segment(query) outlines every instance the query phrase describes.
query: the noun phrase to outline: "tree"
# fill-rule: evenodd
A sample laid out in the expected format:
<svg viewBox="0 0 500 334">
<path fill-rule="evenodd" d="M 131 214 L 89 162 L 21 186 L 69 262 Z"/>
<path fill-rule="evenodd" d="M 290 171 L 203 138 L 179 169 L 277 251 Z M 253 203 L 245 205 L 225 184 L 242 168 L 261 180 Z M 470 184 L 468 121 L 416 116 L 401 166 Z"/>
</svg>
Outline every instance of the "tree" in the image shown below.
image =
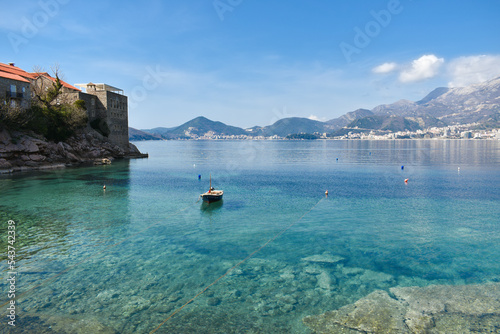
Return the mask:
<svg viewBox="0 0 500 334">
<path fill-rule="evenodd" d="M 28 110 L 7 109 L 8 105 L 4 103 L 1 107 L 2 115 L 6 115 L 7 119 L 0 118 L 3 123 L 12 127 L 30 130 L 42 135 L 50 140 L 59 141 L 63 141 L 75 134 L 77 130 L 83 128 L 87 125 L 88 119 L 84 101 L 78 100 L 71 104 L 64 101 L 63 83 L 60 78 L 60 73 L 59 66 L 55 65 L 51 69 L 54 76 L 51 76 L 38 66 L 34 68 L 35 76 L 31 84 L 31 88 L 33 95 L 32 105 Z"/>
<path fill-rule="evenodd" d="M 34 72 L 36 76 L 32 82 L 32 89 L 35 100 L 39 103 L 44 107 L 48 109 L 58 105 L 58 98 L 62 93 L 63 84 L 60 79 L 60 72 L 59 65 L 55 64 L 51 69 L 54 77 L 52 77 L 40 67 L 34 67 Z"/>
</svg>

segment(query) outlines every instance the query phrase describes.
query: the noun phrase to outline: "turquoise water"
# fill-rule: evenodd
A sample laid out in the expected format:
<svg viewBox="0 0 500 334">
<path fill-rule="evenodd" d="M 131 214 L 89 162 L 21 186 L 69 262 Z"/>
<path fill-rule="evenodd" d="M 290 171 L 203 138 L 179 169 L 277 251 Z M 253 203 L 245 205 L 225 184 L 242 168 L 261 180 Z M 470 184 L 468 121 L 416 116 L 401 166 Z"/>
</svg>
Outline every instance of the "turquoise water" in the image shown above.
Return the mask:
<svg viewBox="0 0 500 334">
<path fill-rule="evenodd" d="M 120 333 L 167 333 L 309 333 L 301 318 L 338 308 L 362 298 L 374 290 L 399 286 L 454 285 L 500 281 L 500 168 L 500 141 L 446 141 L 429 140 L 425 141 L 175 141 L 136 143 L 140 150 L 151 154 L 149 159 L 115 162 L 111 165 L 0 176 L 2 273 L 7 278 L 7 220 L 16 220 L 16 264 L 18 273 L 16 283 L 18 326 L 42 333 L 49 325 L 60 330 L 77 324 L 99 332 L 111 329 Z M 210 173 L 214 187 L 224 189 L 224 202 L 207 206 L 198 201 L 199 194 L 207 190 Z M 0 295 L 1 304 L 9 301 L 6 292 Z M 2 292 L 8 289 L 6 279 L 2 279 Z M 0 331 L 7 328 L 5 316 Z"/>
</svg>

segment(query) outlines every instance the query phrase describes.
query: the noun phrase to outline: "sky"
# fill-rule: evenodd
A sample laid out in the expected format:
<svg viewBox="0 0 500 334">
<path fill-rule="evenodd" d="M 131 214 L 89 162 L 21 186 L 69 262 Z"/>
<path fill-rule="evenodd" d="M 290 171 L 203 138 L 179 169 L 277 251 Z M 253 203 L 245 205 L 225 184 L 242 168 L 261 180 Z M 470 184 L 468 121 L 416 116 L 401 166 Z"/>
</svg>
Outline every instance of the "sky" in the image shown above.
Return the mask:
<svg viewBox="0 0 500 334">
<path fill-rule="evenodd" d="M 48 71 L 57 64 L 64 80 L 71 84 L 84 83 L 105 83 L 123 89 L 129 100 L 129 125 L 134 128 L 175 127 L 199 116 L 241 127 L 264 126 L 286 117 L 303 117 L 323 121 L 332 119 L 359 108 L 369 109 L 402 99 L 418 101 L 435 88 L 465 86 L 500 76 L 500 0 L 471 1 L 441 0 L 286 0 L 203 0 L 87 1 L 65 0 L 9 1 L 0 0 L 0 63 L 12 63 L 29 72 L 37 65 Z"/>
</svg>

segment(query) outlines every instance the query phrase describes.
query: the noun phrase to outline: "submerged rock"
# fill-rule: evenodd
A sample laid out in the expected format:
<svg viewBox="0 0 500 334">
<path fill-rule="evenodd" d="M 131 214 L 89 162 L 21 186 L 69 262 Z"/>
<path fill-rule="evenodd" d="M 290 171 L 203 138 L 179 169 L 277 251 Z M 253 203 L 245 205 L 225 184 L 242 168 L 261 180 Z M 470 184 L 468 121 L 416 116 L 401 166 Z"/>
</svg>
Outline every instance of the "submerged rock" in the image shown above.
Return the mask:
<svg viewBox="0 0 500 334">
<path fill-rule="evenodd" d="M 482 285 L 446 286 L 439 285 L 429 286 L 424 288 L 420 287 L 391 288 L 390 290 L 398 300 L 407 304 L 408 309 L 405 321 L 409 328 L 415 332 L 433 328 L 438 331 L 455 332 L 462 332 L 464 323 L 482 323 L 482 317 L 489 315 L 497 318 L 497 332 L 500 332 L 500 284 L 486 284 Z M 465 317 L 470 319 L 464 322 Z"/>
<path fill-rule="evenodd" d="M 333 311 L 327 312 L 321 315 L 304 317 L 303 322 L 316 333 L 465 333 L 500 333 L 500 283 L 490 283 L 481 285 L 447 286 L 410 287 L 390 288 L 393 298 L 385 291 L 377 290 L 354 303 Z"/>
<path fill-rule="evenodd" d="M 327 312 L 321 315 L 305 317 L 303 320 L 306 325 L 317 333 L 366 333 L 408 333 L 404 323 L 403 316 L 406 310 L 402 304 L 388 295 L 385 291 L 378 290 L 350 305 L 345 306 L 336 311 Z"/>
<path fill-rule="evenodd" d="M 327 263 L 332 264 L 343 261 L 344 259 L 343 257 L 326 253 L 322 254 L 318 254 L 307 257 L 300 259 L 303 261 L 321 263 Z"/>
<path fill-rule="evenodd" d="M 115 329 L 104 324 L 99 320 L 95 318 L 85 318 L 69 316 L 61 316 L 40 314 L 32 315 L 25 314 L 18 319 L 15 326 L 10 326 L 8 333 L 31 333 L 44 334 L 48 333 L 67 334 L 86 334 L 91 333 L 114 334 L 118 333 Z"/>
</svg>

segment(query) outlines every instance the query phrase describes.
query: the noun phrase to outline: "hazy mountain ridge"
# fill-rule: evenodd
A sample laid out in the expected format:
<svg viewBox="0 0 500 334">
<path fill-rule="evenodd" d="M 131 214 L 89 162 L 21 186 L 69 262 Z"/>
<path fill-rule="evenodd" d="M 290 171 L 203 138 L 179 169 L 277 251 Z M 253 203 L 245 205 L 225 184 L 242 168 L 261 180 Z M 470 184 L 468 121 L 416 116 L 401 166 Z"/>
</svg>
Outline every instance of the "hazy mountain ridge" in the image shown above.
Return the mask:
<svg viewBox="0 0 500 334">
<path fill-rule="evenodd" d="M 159 135 L 152 133 L 145 132 L 140 130 L 129 127 L 129 140 L 132 141 L 153 140 L 160 140 L 162 139 L 161 135 Z"/>
<path fill-rule="evenodd" d="M 295 117 L 291 117 L 278 120 L 273 124 L 268 126 L 262 127 L 253 127 L 251 132 L 248 132 L 255 136 L 274 136 L 285 137 L 290 134 L 309 133 L 313 133 L 317 132 L 320 133 L 327 132 L 330 128 L 327 123 L 305 118 Z"/>
<path fill-rule="evenodd" d="M 420 105 L 424 104 L 436 98 L 449 91 L 450 89 L 451 88 L 443 87 L 438 87 L 425 96 L 424 98 L 416 102 L 419 106 Z"/>
<path fill-rule="evenodd" d="M 448 88 L 437 88 L 421 100 L 416 102 L 401 100 L 394 103 L 377 106 L 371 111 L 377 115 L 394 115 L 407 117 L 418 116 L 427 116 L 434 117 L 443 121 L 448 125 L 459 124 L 463 124 L 483 121 L 500 111 L 499 105 L 500 101 L 500 77 L 479 84 L 471 85 L 466 87 Z"/>
<path fill-rule="evenodd" d="M 350 112 L 347 113 L 343 115 L 338 118 L 330 120 L 326 122 L 325 123 L 329 124 L 332 130 L 337 130 L 348 125 L 352 122 L 358 119 L 365 117 L 374 115 L 373 112 L 367 109 L 357 109 L 357 110 Z"/>
<path fill-rule="evenodd" d="M 366 132 L 372 130 L 377 130 L 391 132 L 425 129 L 431 127 L 443 127 L 448 125 L 478 123 L 493 127 L 500 127 L 500 77 L 482 83 L 463 87 L 452 88 L 440 87 L 433 90 L 423 98 L 416 102 L 402 99 L 391 104 L 385 104 L 377 106 L 371 110 L 365 109 L 359 109 L 347 113 L 337 118 L 324 122 L 298 117 L 282 118 L 270 126 L 257 126 L 247 129 L 227 125 L 221 122 L 212 121 L 201 116 L 174 128 L 156 128 L 148 130 L 142 130 L 141 133 L 131 132 L 131 140 L 147 140 L 145 134 L 152 134 L 154 138 L 174 139 L 219 136 L 260 136 L 269 137 L 273 136 L 284 137 L 295 134 L 304 133 L 328 133 L 341 134 L 351 131 Z"/>
</svg>

